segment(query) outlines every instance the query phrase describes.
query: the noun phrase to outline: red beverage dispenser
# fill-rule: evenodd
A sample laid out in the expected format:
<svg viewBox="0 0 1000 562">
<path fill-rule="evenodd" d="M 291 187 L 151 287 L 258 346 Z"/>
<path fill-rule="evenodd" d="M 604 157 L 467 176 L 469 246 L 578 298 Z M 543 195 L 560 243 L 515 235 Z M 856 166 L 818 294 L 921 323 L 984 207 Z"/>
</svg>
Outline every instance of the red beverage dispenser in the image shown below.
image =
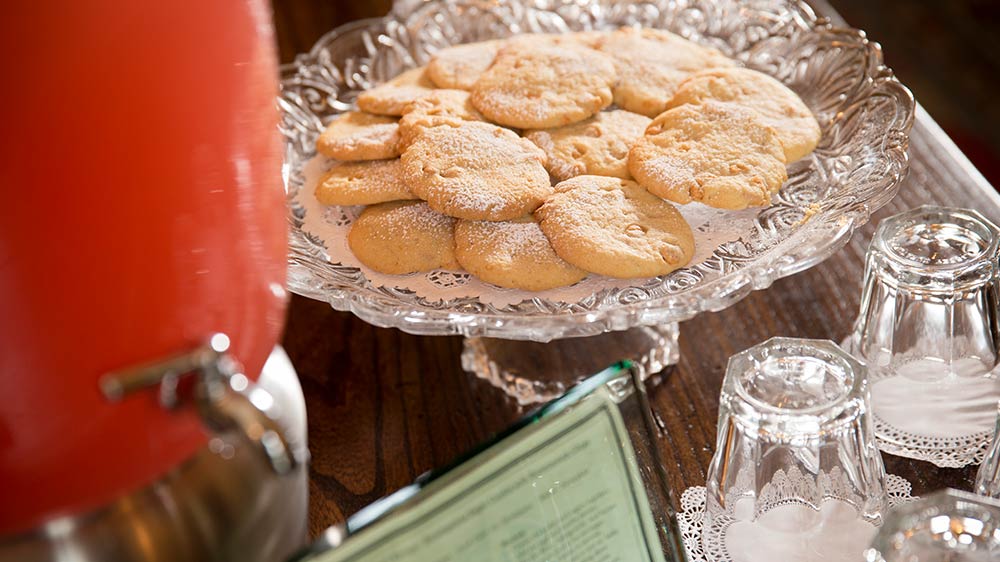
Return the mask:
<svg viewBox="0 0 1000 562">
<path fill-rule="evenodd" d="M 19 2 L 0 21 L 0 58 L 6 79 L 1 110 L 5 141 L 0 156 L 0 184 L 6 196 L 0 210 L 0 480 L 5 506 L 0 511 L 0 557 L 58 559 L 53 544 L 76 548 L 88 559 L 203 559 L 283 555 L 305 538 L 303 444 L 290 442 L 254 380 L 278 339 L 285 312 L 286 224 L 276 109 L 277 72 L 269 5 L 259 0 L 133 2 Z"/>
</svg>

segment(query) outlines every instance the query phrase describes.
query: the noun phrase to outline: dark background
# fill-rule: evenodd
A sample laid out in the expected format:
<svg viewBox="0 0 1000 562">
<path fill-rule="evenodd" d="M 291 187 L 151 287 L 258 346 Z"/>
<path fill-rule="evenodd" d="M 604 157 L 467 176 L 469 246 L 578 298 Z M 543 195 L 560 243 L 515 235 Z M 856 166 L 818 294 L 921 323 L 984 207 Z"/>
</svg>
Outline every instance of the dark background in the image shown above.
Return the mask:
<svg viewBox="0 0 1000 562">
<path fill-rule="evenodd" d="M 829 0 L 851 26 L 866 30 L 869 37 L 883 45 L 886 61 L 903 83 L 910 87 L 919 101 L 994 185 L 1000 185 L 1000 104 L 995 102 L 1000 84 L 1000 0 Z M 296 54 L 307 51 L 320 36 L 339 25 L 353 20 L 384 15 L 391 7 L 391 0 L 356 2 L 341 0 L 273 0 L 280 55 L 282 63 L 291 62 Z"/>
</svg>

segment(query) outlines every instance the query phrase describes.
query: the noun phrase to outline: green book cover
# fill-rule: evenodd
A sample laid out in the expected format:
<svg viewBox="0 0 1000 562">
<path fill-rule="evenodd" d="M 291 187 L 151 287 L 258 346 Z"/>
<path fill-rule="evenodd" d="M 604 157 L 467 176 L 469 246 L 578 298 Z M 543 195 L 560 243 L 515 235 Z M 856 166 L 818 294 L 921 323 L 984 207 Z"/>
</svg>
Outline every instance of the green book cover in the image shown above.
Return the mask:
<svg viewBox="0 0 1000 562">
<path fill-rule="evenodd" d="M 405 492 L 399 507 L 357 533 L 335 548 L 309 559 L 316 562 L 559 562 L 664 562 L 661 544 L 628 433 L 612 391 L 605 383 L 610 377 L 599 377 L 544 410 L 529 423 L 417 491 Z"/>
</svg>

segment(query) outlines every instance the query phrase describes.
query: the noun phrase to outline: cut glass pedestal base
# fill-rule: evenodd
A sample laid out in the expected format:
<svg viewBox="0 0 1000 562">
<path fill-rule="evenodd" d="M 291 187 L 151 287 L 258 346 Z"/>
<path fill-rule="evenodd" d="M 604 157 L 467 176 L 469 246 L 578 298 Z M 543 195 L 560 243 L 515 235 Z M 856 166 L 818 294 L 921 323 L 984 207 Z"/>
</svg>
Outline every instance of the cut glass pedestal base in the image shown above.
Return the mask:
<svg viewBox="0 0 1000 562">
<path fill-rule="evenodd" d="M 465 338 L 461 364 L 465 370 L 499 388 L 522 405 L 536 404 L 556 398 L 578 382 L 618 361 L 627 359 L 633 361 L 644 379 L 678 361 L 678 324 L 672 323 L 659 326 L 650 326 L 586 337 L 557 340 L 545 343 L 487 338 Z"/>
</svg>

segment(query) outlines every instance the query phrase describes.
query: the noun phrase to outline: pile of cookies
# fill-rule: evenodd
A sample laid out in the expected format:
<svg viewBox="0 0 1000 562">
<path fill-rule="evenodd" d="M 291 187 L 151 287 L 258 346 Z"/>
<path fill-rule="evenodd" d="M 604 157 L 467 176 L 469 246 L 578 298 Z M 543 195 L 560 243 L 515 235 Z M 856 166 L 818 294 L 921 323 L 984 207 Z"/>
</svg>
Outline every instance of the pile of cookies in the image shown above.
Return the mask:
<svg viewBox="0 0 1000 562">
<path fill-rule="evenodd" d="M 794 92 L 765 74 L 740 67 L 722 54 L 662 30 L 627 28 L 611 31 L 527 36 L 455 46 L 440 51 L 426 67 L 416 68 L 357 96 L 358 109 L 335 118 L 316 142 L 319 153 L 337 160 L 316 186 L 315 196 L 326 205 L 367 205 L 349 231 L 348 244 L 362 264 L 385 274 L 404 274 L 440 269 L 463 269 L 499 287 L 540 290 L 573 284 L 590 274 L 629 278 L 660 276 L 686 265 L 695 251 L 692 230 L 673 204 L 697 202 L 727 210 L 767 205 L 787 178 L 786 164 L 813 151 L 821 135 L 817 121 Z"/>
</svg>

